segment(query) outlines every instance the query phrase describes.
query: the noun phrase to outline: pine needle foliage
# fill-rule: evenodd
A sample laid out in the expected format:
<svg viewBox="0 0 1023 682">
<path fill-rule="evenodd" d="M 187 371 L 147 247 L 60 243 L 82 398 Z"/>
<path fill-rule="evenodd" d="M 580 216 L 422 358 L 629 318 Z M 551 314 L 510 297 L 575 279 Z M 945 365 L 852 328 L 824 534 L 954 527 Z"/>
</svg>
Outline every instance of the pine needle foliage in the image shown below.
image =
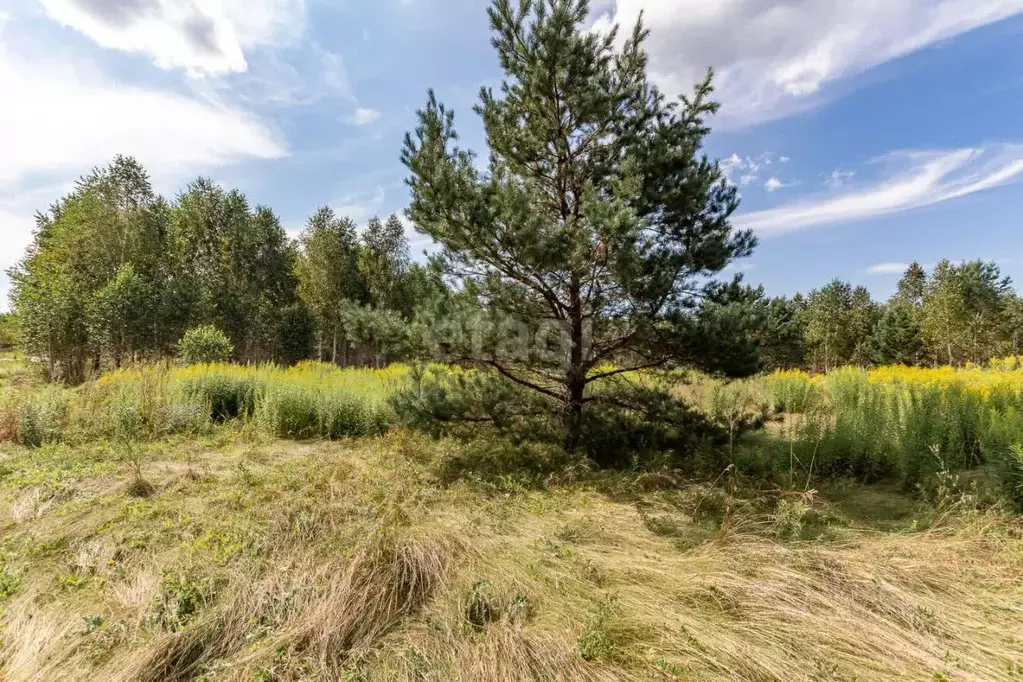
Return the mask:
<svg viewBox="0 0 1023 682">
<path fill-rule="evenodd" d="M 750 232 L 733 230 L 728 220 L 738 205 L 738 195 L 716 163 L 701 153 L 709 116 L 716 112 L 710 72 L 689 97 L 667 98 L 647 77 L 646 31 L 640 23 L 621 41 L 617 28 L 603 34 L 585 29 L 590 7 L 586 0 L 495 0 L 489 10 L 492 38 L 505 78 L 498 90 L 482 88 L 475 110 L 485 127 L 489 156 L 484 168 L 473 153 L 458 146 L 453 114 L 431 92 L 414 131 L 406 136 L 402 159 L 409 170 L 410 218 L 442 247 L 435 261 L 480 306 L 488 329 L 514 329 L 530 341 L 511 350 L 503 343 L 512 332 L 494 334 L 497 342 L 460 350 L 466 360 L 495 369 L 504 379 L 553 399 L 561 405 L 569 445 L 578 445 L 585 406 L 602 401 L 593 384 L 623 373 L 680 362 L 737 375 L 756 369 L 734 302 L 749 293 L 735 283 L 726 286 L 713 279 L 732 259 L 750 254 L 756 240 Z M 610 361 L 617 365 L 604 373 L 591 371 Z"/>
</svg>

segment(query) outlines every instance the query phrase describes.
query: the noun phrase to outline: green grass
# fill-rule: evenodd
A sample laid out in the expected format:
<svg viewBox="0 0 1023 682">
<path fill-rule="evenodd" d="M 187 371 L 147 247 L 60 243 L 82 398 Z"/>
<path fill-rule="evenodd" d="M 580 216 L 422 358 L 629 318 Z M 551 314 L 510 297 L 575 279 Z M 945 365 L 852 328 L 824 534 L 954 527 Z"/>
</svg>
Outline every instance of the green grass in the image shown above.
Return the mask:
<svg viewBox="0 0 1023 682">
<path fill-rule="evenodd" d="M 831 376 L 797 414 L 777 414 L 771 396 L 778 391 L 757 380 L 724 384 L 704 377 L 674 390 L 689 396 L 733 438 L 703 444 L 689 463 L 655 458 L 628 471 L 599 471 L 587 460 L 549 444 L 514 443 L 481 426 L 473 439 L 429 438 L 395 426 L 386 397 L 407 378 L 407 369 L 349 370 L 309 362 L 298 367 L 154 366 L 117 372 L 73 390 L 25 382 L 4 393 L 0 422 L 0 673 L 3 679 L 134 680 L 752 680 L 1023 679 L 1019 581 L 1023 552 L 1017 521 L 997 501 L 1019 495 L 1019 453 L 1008 449 L 1000 479 L 972 460 L 936 457 L 973 442 L 970 429 L 982 423 L 980 443 L 1014 443 L 1016 429 L 1010 407 L 973 419 L 975 396 L 873 389 L 852 372 Z M 940 436 L 945 448 L 906 486 L 905 453 Z M 803 399 L 788 386 L 790 406 Z"/>
<path fill-rule="evenodd" d="M 28 384 L 0 394 L 0 440 L 36 447 L 51 442 L 84 443 L 100 439 L 147 442 L 173 436 L 194 437 L 207 434 L 224 424 L 261 431 L 269 436 L 302 439 L 318 437 L 329 438 L 379 434 L 394 420 L 386 398 L 406 379 L 409 369 L 398 365 L 384 370 L 341 369 L 327 364 L 307 362 L 288 369 L 272 366 L 199 365 L 188 367 L 152 365 L 112 372 L 74 389 Z"/>
<path fill-rule="evenodd" d="M 140 471 L 153 490 L 146 498 L 130 494 L 135 475 L 114 444 L 4 446 L 0 460 L 0 675 L 8 679 L 210 680 L 391 680 L 395 679 L 536 680 L 932 679 L 1013 679 L 1005 672 L 1023 663 L 1017 640 L 1023 546 L 1010 518 L 960 502 L 951 515 L 894 487 L 836 483 L 818 493 L 768 492 L 741 486 L 731 501 L 720 485 L 671 480 L 671 474 L 592 472 L 533 452 L 524 460 L 509 445 L 430 440 L 400 430 L 381 437 L 299 443 L 259 437 L 223 426 L 205 437 L 160 440 L 142 447 Z M 519 484 L 515 461 L 557 473 L 540 486 Z M 506 465 L 488 472 L 466 468 L 479 446 Z"/>
<path fill-rule="evenodd" d="M 22 354 L 10 352 L 0 352 L 0 389 L 7 389 L 22 388 L 30 386 L 36 386 L 42 383 L 43 376 L 41 367 Z"/>
</svg>

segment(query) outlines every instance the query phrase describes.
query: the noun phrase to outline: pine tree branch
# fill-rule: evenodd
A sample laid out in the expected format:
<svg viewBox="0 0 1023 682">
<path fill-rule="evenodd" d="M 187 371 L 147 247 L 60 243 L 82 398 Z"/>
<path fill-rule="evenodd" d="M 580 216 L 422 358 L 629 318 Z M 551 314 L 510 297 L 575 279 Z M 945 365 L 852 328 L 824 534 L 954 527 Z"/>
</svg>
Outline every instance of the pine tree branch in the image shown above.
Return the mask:
<svg viewBox="0 0 1023 682">
<path fill-rule="evenodd" d="M 522 386 L 541 393 L 560 401 L 564 401 L 564 397 L 553 391 L 545 388 L 525 379 L 514 375 L 494 360 L 487 360 L 486 363 L 494 368 L 504 377 Z"/>
<path fill-rule="evenodd" d="M 668 358 L 662 358 L 655 361 L 629 367 L 612 370 L 594 375 L 589 376 L 585 379 L 587 384 L 600 380 L 626 373 L 640 371 L 664 365 L 668 360 Z"/>
</svg>

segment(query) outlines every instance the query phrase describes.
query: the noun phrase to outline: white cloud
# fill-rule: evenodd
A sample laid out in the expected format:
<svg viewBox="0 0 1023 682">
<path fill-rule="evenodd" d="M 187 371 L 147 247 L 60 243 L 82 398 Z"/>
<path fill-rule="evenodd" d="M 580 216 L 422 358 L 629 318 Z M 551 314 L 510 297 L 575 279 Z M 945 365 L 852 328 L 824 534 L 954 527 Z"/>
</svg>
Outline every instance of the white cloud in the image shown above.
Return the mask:
<svg viewBox="0 0 1023 682">
<path fill-rule="evenodd" d="M 118 84 L 89 73 L 87 63 L 65 64 L 23 59 L 0 47 L 0 92 L 5 93 L 5 103 L 0 109 L 0 130 L 8 131 L 0 158 L 0 183 L 16 181 L 38 173 L 59 172 L 74 174 L 106 161 L 116 153 L 136 155 L 146 166 L 166 172 L 223 164 L 250 157 L 275 158 L 285 155 L 285 147 L 264 124 L 244 111 L 168 92 Z"/>
<path fill-rule="evenodd" d="M 359 107 L 354 112 L 347 120 L 350 124 L 359 126 L 371 124 L 379 120 L 381 116 L 380 112 L 371 108 L 365 108 Z"/>
<path fill-rule="evenodd" d="M 739 169 L 743 162 L 743 159 L 736 153 L 734 153 L 725 159 L 719 161 L 719 166 L 726 176 L 730 176 L 735 170 Z"/>
<path fill-rule="evenodd" d="M 192 0 L 40 0 L 50 18 L 82 33 L 104 48 L 149 55 L 161 69 L 184 69 L 192 75 L 212 75 L 246 71 L 245 51 L 250 48 L 292 41 L 300 34 L 305 23 L 305 0 L 204 0 L 200 3 Z"/>
<path fill-rule="evenodd" d="M 824 184 L 831 189 L 837 189 L 843 186 L 855 177 L 855 172 L 841 169 L 836 169 L 831 173 L 825 176 L 824 177 Z"/>
<path fill-rule="evenodd" d="M 848 190 L 838 196 L 831 194 L 796 202 L 776 208 L 739 215 L 734 219 L 737 225 L 765 234 L 775 234 L 880 216 L 935 204 L 1005 184 L 1023 177 L 1023 145 L 1006 144 L 987 149 L 961 149 L 941 151 L 904 151 L 892 153 L 883 159 L 888 166 L 897 169 L 869 186 Z"/>
<path fill-rule="evenodd" d="M 779 179 L 775 177 L 770 177 L 767 181 L 764 186 L 767 192 L 772 192 L 777 191 L 786 185 Z"/>
<path fill-rule="evenodd" d="M 348 97 L 352 97 L 352 89 L 350 79 L 342 57 L 340 54 L 326 50 L 320 50 L 320 57 L 323 70 L 323 74 L 322 78 L 325 85 L 337 92 L 343 96 Z"/>
<path fill-rule="evenodd" d="M 788 163 L 791 161 L 790 157 L 786 156 L 780 156 L 778 160 L 779 163 L 784 164 Z"/>
<path fill-rule="evenodd" d="M 868 274 L 886 275 L 903 274 L 911 265 L 907 263 L 895 262 L 887 262 L 872 265 L 865 269 Z"/>
<path fill-rule="evenodd" d="M 614 20 L 622 24 L 627 37 L 640 13 L 651 34 L 648 44 L 652 76 L 671 95 L 688 92 L 709 65 L 718 69 L 718 93 L 724 105 L 720 125 L 742 125 L 773 119 L 817 104 L 828 95 L 828 85 L 934 43 L 1023 12 L 1023 0 L 861 0 L 846 2 L 827 0 L 608 0 L 594 27 L 604 31 Z"/>
<path fill-rule="evenodd" d="M 760 171 L 773 163 L 773 155 L 769 152 L 765 152 L 756 157 L 742 156 L 734 153 L 725 159 L 719 161 L 719 166 L 728 181 L 733 184 L 748 185 L 758 181 Z"/>
</svg>

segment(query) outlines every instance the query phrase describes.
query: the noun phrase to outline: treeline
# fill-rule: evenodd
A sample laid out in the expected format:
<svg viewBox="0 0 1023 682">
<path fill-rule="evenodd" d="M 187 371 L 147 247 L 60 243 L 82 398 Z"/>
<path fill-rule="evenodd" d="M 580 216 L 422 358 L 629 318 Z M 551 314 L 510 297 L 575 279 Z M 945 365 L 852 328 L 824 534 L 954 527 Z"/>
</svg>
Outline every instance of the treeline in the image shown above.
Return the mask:
<svg viewBox="0 0 1023 682">
<path fill-rule="evenodd" d="M 873 302 L 867 289 L 836 280 L 805 295 L 776 298 L 764 303 L 764 320 L 761 335 L 761 359 L 766 368 L 806 368 L 821 372 L 847 363 L 866 366 L 891 364 L 960 366 L 967 363 L 982 364 L 995 357 L 1020 354 L 1020 331 L 1023 327 L 1023 301 L 994 263 L 979 261 L 955 263 L 943 259 L 929 272 L 917 262 L 912 263 L 901 277 L 895 294 L 885 303 Z"/>
<path fill-rule="evenodd" d="M 171 355 L 187 330 L 208 324 L 222 330 L 230 341 L 235 361 L 293 363 L 310 357 L 346 366 L 378 366 L 426 354 L 428 336 L 456 306 L 446 305 L 461 295 L 448 288 L 437 269 L 411 262 L 409 245 L 401 218 L 372 219 L 360 234 L 356 223 L 324 206 L 313 213 L 297 241 L 290 239 L 271 208 L 251 205 L 241 191 L 225 189 L 205 178 L 195 180 L 171 202 L 154 193 L 146 171 L 132 158 L 120 157 L 80 179 L 74 190 L 37 217 L 37 231 L 25 258 L 11 270 L 13 314 L 0 318 L 0 348 L 12 346 L 15 326 L 21 349 L 44 359 L 51 378 L 75 383 L 104 368 Z M 929 273 L 918 262 L 910 265 L 889 302 L 875 302 L 866 288 L 836 280 L 803 296 L 769 298 L 754 290 L 745 317 L 763 369 L 800 367 L 822 372 L 841 365 L 984 363 L 993 357 L 1020 354 L 1023 302 L 994 263 L 941 261 Z"/>
<path fill-rule="evenodd" d="M 222 188 L 207 178 L 198 178 L 171 202 L 155 193 L 145 169 L 133 159 L 119 156 L 109 165 L 81 178 L 74 190 L 37 216 L 37 230 L 25 258 L 9 271 L 13 284 L 11 300 L 23 349 L 44 359 L 52 378 L 78 383 L 89 373 L 130 360 L 170 355 L 187 329 L 210 324 L 225 332 L 234 348 L 234 359 L 243 362 L 275 361 L 288 364 L 311 356 L 343 363 L 383 364 L 400 352 L 417 309 L 445 291 L 439 276 L 411 261 L 401 219 L 372 220 L 360 236 L 354 222 L 323 207 L 314 213 L 298 241 L 291 240 L 271 208 L 251 205 L 243 193 Z"/>
</svg>

